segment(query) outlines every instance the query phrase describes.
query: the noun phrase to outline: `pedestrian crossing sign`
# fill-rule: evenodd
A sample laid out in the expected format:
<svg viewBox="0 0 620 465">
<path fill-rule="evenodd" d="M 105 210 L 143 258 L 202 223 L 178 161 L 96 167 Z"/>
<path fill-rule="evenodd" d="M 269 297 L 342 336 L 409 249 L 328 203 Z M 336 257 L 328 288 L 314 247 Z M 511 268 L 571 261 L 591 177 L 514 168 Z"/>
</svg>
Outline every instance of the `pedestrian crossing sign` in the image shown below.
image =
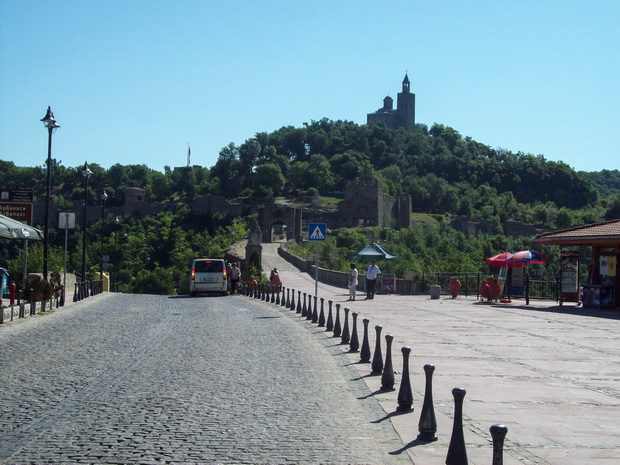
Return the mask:
<svg viewBox="0 0 620 465">
<path fill-rule="evenodd" d="M 322 223 L 308 223 L 308 241 L 326 241 L 326 224 Z"/>
</svg>

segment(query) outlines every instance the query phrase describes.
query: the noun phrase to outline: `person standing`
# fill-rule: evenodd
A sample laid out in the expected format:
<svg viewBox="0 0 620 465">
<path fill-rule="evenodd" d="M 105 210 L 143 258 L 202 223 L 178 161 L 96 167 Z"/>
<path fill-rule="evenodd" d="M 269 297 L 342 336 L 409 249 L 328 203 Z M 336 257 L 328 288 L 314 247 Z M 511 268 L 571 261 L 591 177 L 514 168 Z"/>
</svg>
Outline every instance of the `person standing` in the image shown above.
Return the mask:
<svg viewBox="0 0 620 465">
<path fill-rule="evenodd" d="M 230 275 L 231 279 L 231 287 L 230 294 L 234 294 L 237 289 L 238 284 L 240 280 L 241 273 L 236 262 L 231 265 Z"/>
<path fill-rule="evenodd" d="M 358 284 L 358 271 L 354 263 L 351 263 L 350 266 L 351 270 L 349 276 L 348 283 L 349 295 L 349 299 L 346 301 L 355 301 L 356 293 L 356 287 Z"/>
<path fill-rule="evenodd" d="M 279 291 L 282 283 L 280 278 L 279 275 L 278 268 L 274 267 L 271 272 L 270 276 L 270 280 L 271 284 L 272 285 L 274 290 Z"/>
<path fill-rule="evenodd" d="M 367 295 L 366 299 L 373 299 L 376 291 L 376 286 L 377 280 L 382 272 L 376 264 L 376 261 L 371 261 L 371 263 L 367 270 L 366 277 L 366 285 Z"/>
</svg>

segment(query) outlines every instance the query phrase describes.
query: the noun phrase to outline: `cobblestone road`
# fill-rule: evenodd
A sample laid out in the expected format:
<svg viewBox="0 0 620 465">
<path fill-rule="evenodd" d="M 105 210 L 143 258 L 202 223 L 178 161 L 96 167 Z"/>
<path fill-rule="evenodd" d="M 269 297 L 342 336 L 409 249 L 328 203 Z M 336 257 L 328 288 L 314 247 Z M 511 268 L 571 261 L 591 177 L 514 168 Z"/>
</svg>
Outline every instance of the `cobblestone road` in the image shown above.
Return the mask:
<svg viewBox="0 0 620 465">
<path fill-rule="evenodd" d="M 0 382 L 0 463 L 11 464 L 149 464 L 238 463 L 257 464 L 407 464 L 411 462 L 390 422 L 342 351 L 321 329 L 300 323 L 294 313 L 245 297 L 170 298 L 158 296 L 106 294 L 80 302 L 50 315 L 35 317 L 0 328 L 1 377 Z"/>
</svg>

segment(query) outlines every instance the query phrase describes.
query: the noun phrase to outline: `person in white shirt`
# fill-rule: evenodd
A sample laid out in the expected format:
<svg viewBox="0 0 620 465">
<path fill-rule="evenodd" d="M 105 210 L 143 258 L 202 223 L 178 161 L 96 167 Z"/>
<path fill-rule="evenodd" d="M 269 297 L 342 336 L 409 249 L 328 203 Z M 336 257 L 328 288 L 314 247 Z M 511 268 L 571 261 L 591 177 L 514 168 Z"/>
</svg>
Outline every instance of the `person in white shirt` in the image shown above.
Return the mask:
<svg viewBox="0 0 620 465">
<path fill-rule="evenodd" d="M 381 271 L 377 265 L 376 267 L 376 261 L 371 261 L 371 263 L 367 270 L 366 277 L 366 285 L 367 295 L 366 299 L 373 299 L 375 294 L 376 288 L 376 284 L 377 280 L 381 273 Z"/>
<path fill-rule="evenodd" d="M 231 265 L 230 275 L 231 283 L 230 295 L 234 294 L 237 290 L 240 279 L 241 273 L 236 262 Z"/>
<path fill-rule="evenodd" d="M 349 295 L 349 299 L 346 301 L 355 301 L 356 293 L 356 287 L 358 283 L 358 271 L 354 263 L 350 263 L 351 271 L 349 275 L 348 283 Z"/>
</svg>

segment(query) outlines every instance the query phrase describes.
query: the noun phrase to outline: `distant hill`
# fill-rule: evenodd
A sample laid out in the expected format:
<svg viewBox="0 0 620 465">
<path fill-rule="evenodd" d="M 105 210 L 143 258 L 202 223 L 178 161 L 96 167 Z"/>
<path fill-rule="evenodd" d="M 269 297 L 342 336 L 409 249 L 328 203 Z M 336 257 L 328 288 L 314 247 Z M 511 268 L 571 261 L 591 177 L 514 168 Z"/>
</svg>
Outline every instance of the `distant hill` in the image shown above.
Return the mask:
<svg viewBox="0 0 620 465">
<path fill-rule="evenodd" d="M 501 222 L 508 220 L 562 227 L 601 220 L 609 203 L 600 201 L 620 193 L 620 171 L 577 172 L 565 163 L 546 160 L 543 156 L 492 148 L 442 124 L 416 124 L 414 132 L 387 128 L 383 122 L 361 125 L 347 121 L 333 121 L 325 118 L 299 127 L 286 126 L 271 132 L 257 133 L 240 145 L 232 143 L 221 149 L 217 162 L 212 167 L 166 168 L 163 174 L 144 165 L 114 165 L 107 170 L 93 162 L 86 196 L 90 205 L 99 203 L 100 193 L 105 189 L 108 195 L 107 206 L 123 205 L 125 189 L 137 187 L 144 189 L 150 202 L 173 202 L 189 203 L 206 194 L 221 196 L 254 205 L 273 202 L 277 199 L 313 198 L 343 191 L 348 181 L 381 179 L 385 193 L 392 196 L 411 195 L 413 211 L 421 213 L 459 215 L 477 219 L 495 219 Z M 53 160 L 52 183 L 53 204 L 61 208 L 70 201 L 84 199 L 82 167 L 66 167 Z M 0 188 L 9 189 L 33 186 L 37 200 L 45 195 L 45 167 L 21 168 L 0 159 Z"/>
<path fill-rule="evenodd" d="M 592 185 L 598 192 L 601 198 L 608 198 L 620 194 L 620 170 L 603 170 L 599 172 L 580 172 L 578 173 L 588 179 Z"/>
</svg>

